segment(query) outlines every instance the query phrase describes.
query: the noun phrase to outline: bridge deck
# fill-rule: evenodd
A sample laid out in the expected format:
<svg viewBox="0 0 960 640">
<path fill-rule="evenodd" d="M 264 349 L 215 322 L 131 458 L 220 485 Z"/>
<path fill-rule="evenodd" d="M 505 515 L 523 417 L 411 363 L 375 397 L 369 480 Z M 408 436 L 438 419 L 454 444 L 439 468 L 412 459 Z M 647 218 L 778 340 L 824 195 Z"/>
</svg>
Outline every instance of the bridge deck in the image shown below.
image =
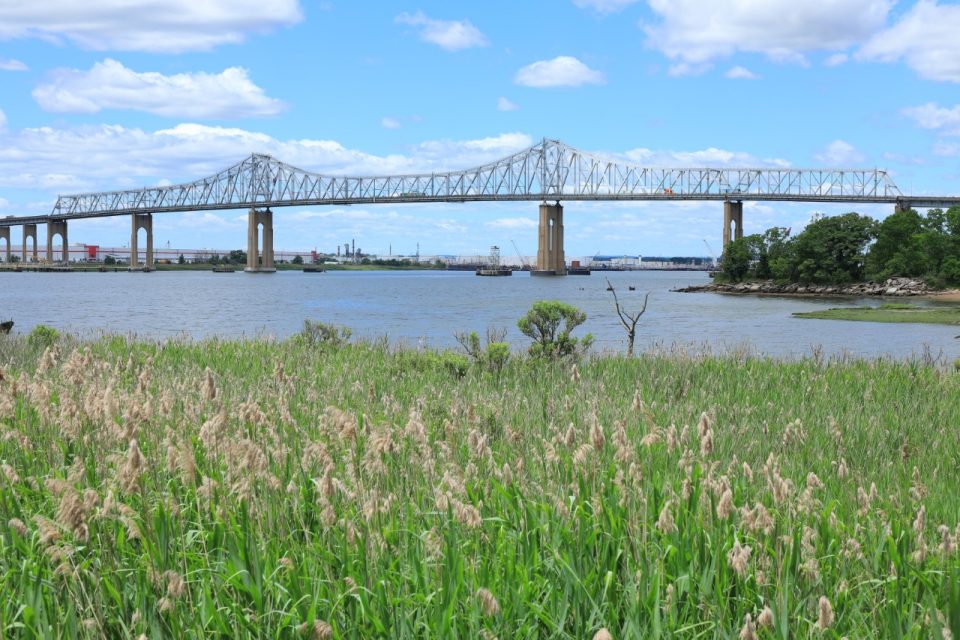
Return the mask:
<svg viewBox="0 0 960 640">
<path fill-rule="evenodd" d="M 0 227 L 64 220 L 151 213 L 300 206 L 405 203 L 517 201 L 767 201 L 842 203 L 887 203 L 925 207 L 960 205 L 960 196 L 904 196 L 883 169 L 693 168 L 654 168 L 601 159 L 554 140 L 544 139 L 541 143 L 497 161 L 463 171 L 395 176 L 345 177 L 312 173 L 286 164 L 266 155 L 256 154 L 212 176 L 180 185 L 60 196 L 50 215 L 0 217 Z"/>
</svg>

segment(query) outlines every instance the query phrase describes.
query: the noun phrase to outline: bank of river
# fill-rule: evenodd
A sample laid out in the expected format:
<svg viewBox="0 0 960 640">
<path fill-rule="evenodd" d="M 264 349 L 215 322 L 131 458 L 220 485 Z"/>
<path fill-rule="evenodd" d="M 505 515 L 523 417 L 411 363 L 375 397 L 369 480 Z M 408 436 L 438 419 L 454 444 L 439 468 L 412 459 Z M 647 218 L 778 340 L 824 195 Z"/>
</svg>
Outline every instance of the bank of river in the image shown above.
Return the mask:
<svg viewBox="0 0 960 640">
<path fill-rule="evenodd" d="M 683 293 L 698 293 L 703 292 L 790 296 L 835 296 L 858 297 L 900 297 L 931 296 L 954 293 L 960 295 L 960 291 L 941 291 L 930 288 L 923 280 L 908 278 L 892 278 L 882 282 L 870 282 L 843 284 L 818 284 L 778 283 L 772 280 L 734 283 L 720 282 L 712 282 L 707 284 L 684 287 L 675 291 Z"/>
</svg>

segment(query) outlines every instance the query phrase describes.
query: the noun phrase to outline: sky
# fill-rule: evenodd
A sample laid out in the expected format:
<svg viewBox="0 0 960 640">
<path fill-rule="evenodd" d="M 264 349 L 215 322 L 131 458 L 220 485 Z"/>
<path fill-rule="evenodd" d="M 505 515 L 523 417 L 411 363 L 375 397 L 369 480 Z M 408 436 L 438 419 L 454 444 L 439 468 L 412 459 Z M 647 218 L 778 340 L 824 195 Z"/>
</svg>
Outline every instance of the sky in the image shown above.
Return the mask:
<svg viewBox="0 0 960 640">
<path fill-rule="evenodd" d="M 306 170 L 339 175 L 371 175 L 464 169 L 514 153 L 547 137 L 601 156 L 632 157 L 645 166 L 885 168 L 904 194 L 960 195 L 960 4 L 934 1 L 842 0 L 534 0 L 346 2 L 342 0 L 0 0 L 0 216 L 50 213 L 57 195 L 187 182 L 215 173 L 254 153 L 265 153 Z M 331 251 L 350 240 L 372 253 L 444 255 L 484 255 L 494 243 L 508 253 L 536 254 L 537 202 L 291 208 L 274 210 L 275 249 Z M 603 254 L 704 256 L 721 249 L 722 203 L 569 203 L 564 206 L 567 257 Z M 246 211 L 156 214 L 153 231 L 157 247 L 233 249 L 246 245 Z M 814 213 L 839 214 L 851 206 L 746 202 L 743 227 L 750 234 L 776 225 L 801 230 Z M 70 242 L 122 247 L 130 238 L 129 216 L 70 222 Z M 881 219 L 893 211 L 891 206 L 860 206 L 855 210 Z"/>
</svg>

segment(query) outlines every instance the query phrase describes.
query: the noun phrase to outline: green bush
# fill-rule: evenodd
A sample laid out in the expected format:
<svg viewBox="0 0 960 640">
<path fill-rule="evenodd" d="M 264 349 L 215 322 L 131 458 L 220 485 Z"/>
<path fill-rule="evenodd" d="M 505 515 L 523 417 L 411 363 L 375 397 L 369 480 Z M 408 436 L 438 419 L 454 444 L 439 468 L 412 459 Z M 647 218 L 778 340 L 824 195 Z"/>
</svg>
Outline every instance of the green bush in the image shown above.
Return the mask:
<svg viewBox="0 0 960 640">
<path fill-rule="evenodd" d="M 56 329 L 41 324 L 36 326 L 30 333 L 28 337 L 28 344 L 35 349 L 44 349 L 54 344 L 59 340 L 60 334 Z"/>
<path fill-rule="evenodd" d="M 295 339 L 311 347 L 326 346 L 341 347 L 347 344 L 353 332 L 348 327 L 340 327 L 335 325 L 307 319 L 304 322 L 303 330 L 295 336 Z"/>
<path fill-rule="evenodd" d="M 500 372 L 510 359 L 510 348 L 508 343 L 501 340 L 505 335 L 505 330 L 488 329 L 486 348 L 481 347 L 480 338 L 476 332 L 455 334 L 456 338 L 472 360 L 477 364 L 495 372 Z"/>
<path fill-rule="evenodd" d="M 556 358 L 585 352 L 592 344 L 593 338 L 590 333 L 580 339 L 574 338 L 569 334 L 586 320 L 586 313 L 570 305 L 557 301 L 536 301 L 526 315 L 518 321 L 518 327 L 523 334 L 531 338 L 534 342 L 529 349 L 530 355 L 535 357 Z"/>
</svg>

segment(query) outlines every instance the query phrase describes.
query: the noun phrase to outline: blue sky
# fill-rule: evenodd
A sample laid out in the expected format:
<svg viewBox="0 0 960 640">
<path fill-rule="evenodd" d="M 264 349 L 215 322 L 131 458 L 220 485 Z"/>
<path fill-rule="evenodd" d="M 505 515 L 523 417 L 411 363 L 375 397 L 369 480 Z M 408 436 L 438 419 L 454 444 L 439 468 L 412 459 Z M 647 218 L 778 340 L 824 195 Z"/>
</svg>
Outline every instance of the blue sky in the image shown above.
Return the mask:
<svg viewBox="0 0 960 640">
<path fill-rule="evenodd" d="M 597 154 L 626 155 L 655 166 L 831 166 L 887 168 L 905 194 L 960 194 L 960 5 L 936 1 L 838 0 L 565 0 L 518 2 L 355 2 L 308 0 L 45 0 L 0 0 L 0 215 L 48 213 L 57 195 L 187 181 L 214 173 L 254 152 L 265 152 L 304 169 L 337 174 L 374 174 L 466 168 L 507 155 L 548 136 Z M 536 203 L 278 209 L 275 214 L 276 249 L 330 249 L 353 238 L 367 251 L 413 253 L 478 254 L 513 240 L 527 256 L 536 252 Z M 719 249 L 723 207 L 718 203 L 569 203 L 565 210 L 567 256 L 601 253 L 705 255 L 704 239 Z M 181 248 L 241 248 L 245 242 L 245 211 L 157 215 L 155 242 Z M 801 228 L 814 212 L 839 213 L 850 208 L 749 202 L 744 215 L 747 233 L 778 225 Z M 110 246 L 130 241 L 128 217 L 71 222 L 70 241 Z M 861 207 L 860 211 L 882 218 L 891 207 Z"/>
</svg>

